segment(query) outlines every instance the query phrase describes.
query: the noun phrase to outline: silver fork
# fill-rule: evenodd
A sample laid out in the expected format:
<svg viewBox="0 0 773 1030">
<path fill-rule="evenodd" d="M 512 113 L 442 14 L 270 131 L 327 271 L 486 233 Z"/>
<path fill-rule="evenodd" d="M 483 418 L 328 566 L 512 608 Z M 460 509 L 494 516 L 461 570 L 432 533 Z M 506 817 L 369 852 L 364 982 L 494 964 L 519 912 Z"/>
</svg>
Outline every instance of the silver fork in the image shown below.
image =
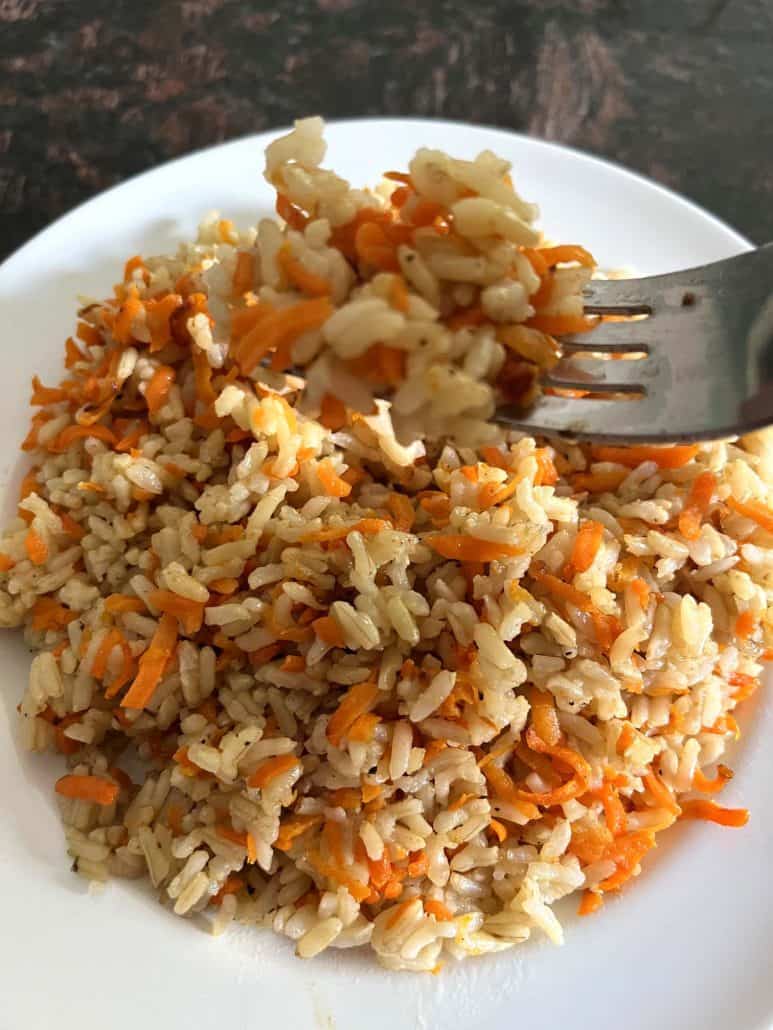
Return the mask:
<svg viewBox="0 0 773 1030">
<path fill-rule="evenodd" d="M 543 394 L 526 413 L 509 406 L 498 407 L 494 417 L 497 422 L 533 433 L 634 443 L 708 439 L 742 434 L 773 422 L 773 243 L 733 258 L 676 273 L 640 279 L 592 281 L 584 294 L 587 314 L 644 315 L 640 320 L 602 323 L 590 333 L 559 338 L 562 358 L 543 380 L 544 387 L 590 391 L 595 397 L 577 397 Z M 628 360 L 612 360 L 611 355 L 625 355 Z"/>
</svg>

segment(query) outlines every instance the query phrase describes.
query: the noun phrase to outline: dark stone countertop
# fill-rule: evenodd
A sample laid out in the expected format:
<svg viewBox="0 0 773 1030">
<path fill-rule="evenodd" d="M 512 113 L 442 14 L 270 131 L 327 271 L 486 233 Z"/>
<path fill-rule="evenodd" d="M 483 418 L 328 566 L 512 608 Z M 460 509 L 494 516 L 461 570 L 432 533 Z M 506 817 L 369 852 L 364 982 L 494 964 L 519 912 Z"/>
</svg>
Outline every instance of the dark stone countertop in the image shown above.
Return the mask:
<svg viewBox="0 0 773 1030">
<path fill-rule="evenodd" d="M 773 2 L 767 0 L 437 0 L 409 4 L 368 0 L 278 0 L 274 4 L 225 0 L 0 0 L 0 258 L 63 212 L 106 187 L 168 159 L 218 141 L 289 123 L 297 115 L 319 112 L 330 118 L 385 114 L 442 117 L 501 126 L 568 143 L 617 160 L 689 196 L 759 242 L 773 239 Z"/>
</svg>

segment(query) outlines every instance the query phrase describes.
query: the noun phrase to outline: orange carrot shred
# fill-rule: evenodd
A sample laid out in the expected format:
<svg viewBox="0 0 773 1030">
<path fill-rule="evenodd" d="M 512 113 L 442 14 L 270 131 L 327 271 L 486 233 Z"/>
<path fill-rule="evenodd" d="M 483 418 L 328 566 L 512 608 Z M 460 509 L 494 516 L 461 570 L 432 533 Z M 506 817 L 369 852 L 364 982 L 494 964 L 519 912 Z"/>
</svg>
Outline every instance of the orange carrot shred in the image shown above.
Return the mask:
<svg viewBox="0 0 773 1030">
<path fill-rule="evenodd" d="M 483 562 L 488 562 L 517 556 L 523 553 L 521 548 L 514 545 L 502 544 L 465 535 L 438 535 L 426 537 L 425 542 L 437 553 L 445 558 L 462 562 L 476 561 Z"/>
<path fill-rule="evenodd" d="M 699 819 L 713 822 L 722 826 L 738 828 L 745 826 L 749 819 L 749 812 L 745 809 L 734 809 L 722 807 L 711 801 L 700 799 L 683 802 L 681 808 L 681 819 Z"/>
<path fill-rule="evenodd" d="M 590 520 L 585 520 L 580 526 L 574 542 L 570 558 L 570 564 L 574 573 L 584 573 L 590 568 L 603 542 L 604 527 L 600 523 Z"/>
<path fill-rule="evenodd" d="M 43 565 L 46 561 L 48 557 L 48 547 L 42 536 L 34 529 L 30 528 L 25 536 L 24 543 L 25 550 L 31 562 L 36 565 Z"/>
<path fill-rule="evenodd" d="M 181 596 L 171 591 L 163 590 L 153 590 L 148 596 L 150 604 L 161 611 L 177 617 L 186 634 L 192 635 L 198 632 L 202 625 L 205 606 L 203 602 L 197 602 Z"/>
<path fill-rule="evenodd" d="M 300 764 L 299 759 L 293 754 L 281 754 L 268 759 L 259 765 L 247 778 L 247 785 L 251 788 L 263 788 L 279 776 L 289 771 Z"/>
<path fill-rule="evenodd" d="M 584 890 L 578 911 L 579 916 L 586 916 L 591 914 L 603 906 L 604 901 L 601 894 L 591 890 Z"/>
<path fill-rule="evenodd" d="M 343 739 L 360 716 L 370 711 L 378 699 L 379 691 L 377 685 L 371 680 L 366 680 L 351 687 L 343 697 L 337 709 L 330 717 L 326 730 L 326 737 L 334 747 L 340 747 Z"/>
<path fill-rule="evenodd" d="M 176 617 L 165 613 L 161 617 L 156 631 L 147 649 L 139 660 L 139 671 L 129 690 L 121 702 L 122 707 L 129 709 L 143 709 L 151 699 L 177 644 L 178 628 Z"/>
<path fill-rule="evenodd" d="M 160 410 L 166 402 L 172 385 L 176 377 L 175 370 L 168 366 L 160 366 L 155 372 L 146 387 L 145 398 L 149 412 L 153 414 Z"/>
<path fill-rule="evenodd" d="M 277 257 L 280 268 L 290 283 L 302 292 L 312 297 L 323 297 L 329 295 L 331 291 L 330 283 L 322 277 L 312 272 L 304 266 L 302 262 L 293 256 L 290 244 L 286 242 L 280 247 Z"/>
<path fill-rule="evenodd" d="M 592 449 L 594 460 L 601 462 L 609 462 L 623 465 L 629 468 L 635 468 L 645 462 L 651 461 L 663 469 L 677 469 L 682 467 L 692 460 L 698 452 L 700 446 L 696 444 L 686 444 L 660 447 L 656 446 L 597 446 Z"/>
<path fill-rule="evenodd" d="M 744 502 L 738 500 L 731 495 L 727 499 L 728 506 L 737 513 L 755 522 L 762 528 L 768 532 L 773 533 L 773 510 L 762 502 L 755 500 Z"/>
<path fill-rule="evenodd" d="M 57 793 L 64 797 L 93 803 L 103 806 L 111 805 L 119 795 L 119 786 L 113 782 L 98 776 L 69 774 L 62 777 L 56 782 L 55 789 Z"/>
</svg>

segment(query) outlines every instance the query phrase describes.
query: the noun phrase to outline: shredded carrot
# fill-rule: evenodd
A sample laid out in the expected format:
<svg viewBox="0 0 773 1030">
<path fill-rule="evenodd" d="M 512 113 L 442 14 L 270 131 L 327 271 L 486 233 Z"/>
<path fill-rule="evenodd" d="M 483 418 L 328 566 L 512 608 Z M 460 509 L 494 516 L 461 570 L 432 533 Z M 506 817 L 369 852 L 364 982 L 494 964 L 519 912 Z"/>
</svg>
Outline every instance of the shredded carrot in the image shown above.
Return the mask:
<svg viewBox="0 0 773 1030">
<path fill-rule="evenodd" d="M 156 631 L 147 649 L 139 660 L 139 671 L 129 690 L 121 702 L 122 707 L 129 709 L 142 709 L 149 703 L 172 655 L 177 644 L 178 630 L 177 619 L 166 612 L 161 617 Z"/>
<path fill-rule="evenodd" d="M 30 528 L 25 536 L 24 543 L 25 550 L 31 562 L 36 565 L 42 565 L 46 562 L 49 553 L 48 546 L 42 536 L 34 529 Z"/>
<path fill-rule="evenodd" d="M 758 618 L 752 610 L 747 610 L 740 613 L 736 620 L 734 629 L 737 637 L 742 640 L 748 639 L 755 631 L 759 623 Z"/>
<path fill-rule="evenodd" d="M 323 817 L 318 814 L 294 815 L 281 823 L 278 836 L 274 846 L 281 851 L 289 850 L 295 839 L 320 823 Z"/>
<path fill-rule="evenodd" d="M 631 723 L 625 721 L 619 735 L 616 746 L 616 750 L 618 754 L 622 755 L 634 740 L 636 736 L 636 732 Z"/>
<path fill-rule="evenodd" d="M 259 302 L 248 307 L 233 311 L 231 315 L 231 326 L 232 340 L 239 340 L 254 329 L 275 310 L 271 305 L 265 302 Z"/>
<path fill-rule="evenodd" d="M 416 878 L 423 877 L 426 873 L 429 867 L 429 860 L 426 851 L 423 850 L 419 852 L 411 854 L 407 867 L 407 874 L 408 878 Z"/>
<path fill-rule="evenodd" d="M 326 730 L 327 739 L 335 747 L 340 747 L 343 740 L 360 716 L 368 713 L 377 701 L 379 694 L 378 685 L 371 680 L 366 680 L 352 686 L 343 697 L 337 709 L 330 717 Z"/>
<path fill-rule="evenodd" d="M 773 510 L 762 502 L 755 500 L 744 502 L 738 500 L 731 495 L 725 501 L 731 509 L 744 517 L 756 522 L 759 526 L 768 532 L 773 533 Z"/>
<path fill-rule="evenodd" d="M 447 524 L 450 516 L 451 506 L 451 502 L 449 497 L 443 493 L 433 491 L 420 498 L 420 506 L 430 517 L 434 525 L 438 528 Z"/>
<path fill-rule="evenodd" d="M 80 439 L 91 438 L 99 439 L 113 447 L 117 444 L 117 440 L 113 432 L 105 426 L 95 424 L 86 426 L 80 425 L 71 425 L 64 428 L 49 446 L 50 450 L 59 453 L 63 453 L 75 442 Z"/>
<path fill-rule="evenodd" d="M 38 598 L 32 608 L 32 627 L 37 631 L 52 629 L 61 629 L 67 626 L 70 621 L 77 618 L 77 614 L 51 598 L 46 596 Z"/>
<path fill-rule="evenodd" d="M 699 451 L 699 444 L 688 444 L 661 447 L 644 445 L 640 446 L 597 446 L 592 448 L 593 459 L 600 462 L 609 462 L 623 465 L 629 468 L 635 468 L 646 462 L 653 462 L 661 469 L 677 469 L 682 467 L 692 460 Z"/>
<path fill-rule="evenodd" d="M 746 825 L 749 819 L 749 812 L 745 809 L 734 809 L 722 807 L 711 801 L 697 799 L 683 802 L 681 808 L 681 819 L 698 819 L 710 821 L 722 826 L 738 828 Z"/>
<path fill-rule="evenodd" d="M 593 913 L 603 906 L 603 898 L 601 894 L 597 892 L 588 889 L 584 891 L 578 910 L 579 916 L 586 916 Z"/>
<path fill-rule="evenodd" d="M 247 252 L 241 251 L 236 254 L 236 260 L 232 284 L 233 293 L 235 297 L 240 297 L 252 289 L 254 278 L 254 254 Z"/>
<path fill-rule="evenodd" d="M 464 535 L 438 535 L 426 537 L 425 542 L 437 553 L 445 558 L 462 562 L 476 561 L 481 562 L 488 562 L 517 556 L 523 553 L 522 549 L 514 545 L 504 544 Z"/>
<path fill-rule="evenodd" d="M 642 610 L 645 612 L 648 606 L 651 593 L 650 586 L 641 578 L 637 577 L 631 581 L 630 586 L 639 603 Z"/>
<path fill-rule="evenodd" d="M 389 300 L 392 307 L 399 311 L 404 313 L 409 310 L 410 302 L 410 298 L 404 278 L 400 275 L 395 275 L 392 280 L 389 293 Z"/>
<path fill-rule="evenodd" d="M 276 211 L 279 217 L 283 219 L 291 229 L 302 230 L 306 225 L 309 220 L 308 216 L 298 207 L 290 202 L 284 194 L 278 193 L 276 201 Z"/>
<path fill-rule="evenodd" d="M 167 590 L 154 590 L 148 595 L 149 603 L 160 611 L 176 617 L 186 634 L 192 635 L 198 632 L 202 625 L 205 605 L 203 602 L 197 602 Z"/>
<path fill-rule="evenodd" d="M 277 258 L 280 268 L 290 283 L 303 293 L 312 297 L 324 297 L 329 295 L 331 291 L 330 283 L 324 278 L 312 272 L 305 267 L 302 262 L 294 257 L 289 243 L 285 242 L 278 251 Z"/>
<path fill-rule="evenodd" d="M 584 573 L 590 568 L 600 548 L 603 541 L 604 528 L 602 524 L 591 520 L 585 520 L 580 526 L 574 542 L 570 558 L 570 564 L 574 573 Z"/>
<path fill-rule="evenodd" d="M 585 267 L 596 267 L 596 260 L 586 249 L 578 245 L 561 245 L 553 247 L 541 248 L 537 252 L 549 269 L 560 263 L 577 263 Z"/>
<path fill-rule="evenodd" d="M 521 475 L 515 477 L 510 481 L 503 484 L 492 482 L 486 482 L 479 488 L 477 502 L 479 508 L 483 510 L 502 503 L 514 494 L 523 478 Z"/>
<path fill-rule="evenodd" d="M 320 415 L 319 420 L 323 426 L 334 432 L 338 431 L 346 425 L 347 418 L 345 405 L 339 398 L 330 393 L 326 393 L 322 396 Z"/>
<path fill-rule="evenodd" d="M 412 529 L 415 518 L 415 511 L 413 505 L 408 497 L 403 494 L 393 492 L 388 496 L 387 505 L 395 520 L 395 528 L 402 532 L 408 532 Z"/>
<path fill-rule="evenodd" d="M 438 921 L 450 921 L 453 917 L 453 912 L 443 903 L 434 899 L 430 899 L 424 902 L 424 909 L 427 914 L 431 915 Z"/>
<path fill-rule="evenodd" d="M 508 834 L 506 827 L 498 820 L 492 818 L 489 823 L 489 827 L 492 831 L 500 843 L 504 843 L 507 838 Z"/>
<path fill-rule="evenodd" d="M 699 475 L 693 483 L 684 508 L 678 519 L 678 529 L 687 540 L 695 540 L 700 536 L 701 524 L 706 512 L 710 505 L 717 485 L 717 479 L 713 473 L 706 471 Z"/>
<path fill-rule="evenodd" d="M 119 786 L 113 782 L 98 776 L 69 774 L 60 778 L 55 785 L 55 791 L 62 796 L 67 798 L 89 802 L 104 806 L 112 804 L 119 795 Z"/>
<path fill-rule="evenodd" d="M 510 467 L 507 460 L 508 456 L 502 453 L 498 447 L 490 445 L 480 447 L 480 452 L 485 461 L 490 465 L 506 470 Z"/>
<path fill-rule="evenodd" d="M 585 758 L 578 752 L 558 744 L 550 745 L 539 737 L 532 726 L 526 730 L 525 741 L 528 747 L 539 754 L 546 754 L 569 766 L 574 772 L 570 780 L 548 792 L 538 793 L 521 789 L 517 791 L 518 797 L 535 805 L 546 807 L 562 803 L 583 793 L 591 777 L 591 768 Z"/>
<path fill-rule="evenodd" d="M 611 783 L 605 782 L 600 788 L 599 793 L 604 809 L 607 826 L 612 836 L 617 836 L 624 831 L 626 823 L 626 813 L 617 791 Z"/>
<path fill-rule="evenodd" d="M 356 719 L 349 729 L 347 735 L 350 740 L 360 742 L 366 743 L 373 739 L 376 728 L 380 721 L 380 717 L 372 713 L 365 713 Z"/>
<path fill-rule="evenodd" d="M 293 673 L 304 672 L 306 668 L 306 663 L 305 658 L 299 655 L 287 655 L 284 659 L 280 666 L 280 670 L 284 672 L 289 672 Z"/>
<path fill-rule="evenodd" d="M 121 344 L 129 344 L 133 339 L 132 328 L 135 320 L 143 310 L 143 305 L 139 297 L 135 286 L 130 286 L 126 298 L 120 306 L 112 321 L 112 333 L 116 341 Z"/>
<path fill-rule="evenodd" d="M 65 367 L 70 370 L 78 363 L 88 361 L 87 357 L 80 349 L 72 338 L 68 337 L 65 343 Z M 88 328 L 91 329 L 90 325 Z"/>
<path fill-rule="evenodd" d="M 733 772 L 727 767 L 721 764 L 717 768 L 716 777 L 709 779 L 700 768 L 696 768 L 692 782 L 692 789 L 702 793 L 707 793 L 712 794 L 720 792 L 724 787 L 733 777 Z"/>
<path fill-rule="evenodd" d="M 531 577 L 545 588 L 551 594 L 560 601 L 571 604 L 583 611 L 590 611 L 593 607 L 588 595 L 579 590 L 570 584 L 565 583 L 556 576 L 547 572 L 540 563 L 534 563 L 530 571 Z"/>
<path fill-rule="evenodd" d="M 629 471 L 611 469 L 613 470 L 598 471 L 587 473 L 577 473 L 572 478 L 572 485 L 577 492 L 601 493 L 615 491 L 627 476 Z"/>
<path fill-rule="evenodd" d="M 135 255 L 126 262 L 124 268 L 124 282 L 129 282 L 133 279 L 135 271 L 141 271 L 143 279 L 147 282 L 149 278 L 149 273 L 141 256 Z"/>
<path fill-rule="evenodd" d="M 549 691 L 531 687 L 527 694 L 530 706 L 532 724 L 536 733 L 546 744 L 553 745 L 558 744 L 561 737 L 561 731 L 553 696 Z"/>
<path fill-rule="evenodd" d="M 644 785 L 656 801 L 657 805 L 666 809 L 676 815 L 680 813 L 680 807 L 675 798 L 672 790 L 666 786 L 651 766 L 650 771 L 642 778 Z"/>
<path fill-rule="evenodd" d="M 184 833 L 182 823 L 185 813 L 182 806 L 171 802 L 166 809 L 166 821 L 174 836 L 180 836 Z"/>
<path fill-rule="evenodd" d="M 245 375 L 249 375 L 267 353 L 274 352 L 271 367 L 280 372 L 290 364 L 290 349 L 295 340 L 305 332 L 319 328 L 333 313 L 333 308 L 328 297 L 316 297 L 279 309 L 270 311 L 239 343 L 237 357 L 238 363 Z"/>
<path fill-rule="evenodd" d="M 488 319 L 481 306 L 477 304 L 466 308 L 459 309 L 447 319 L 447 326 L 453 331 L 475 327 L 480 325 Z"/>
<path fill-rule="evenodd" d="M 281 754 L 268 759 L 259 765 L 246 779 L 247 786 L 251 788 L 263 788 L 275 779 L 300 765 L 299 759 L 293 754 Z"/>
<path fill-rule="evenodd" d="M 33 391 L 30 401 L 31 405 L 40 406 L 56 403 L 70 399 L 67 390 L 60 388 L 50 388 L 43 386 L 39 378 L 35 375 L 32 380 Z"/>
<path fill-rule="evenodd" d="M 16 565 L 15 561 L 5 554 L 0 554 L 0 572 L 6 572 L 12 569 Z"/>
<path fill-rule="evenodd" d="M 619 890 L 633 875 L 640 861 L 649 850 L 655 846 L 655 834 L 650 831 L 641 831 L 619 836 L 606 850 L 603 857 L 614 862 L 617 871 L 597 885 L 597 889 L 604 892 Z"/>
<path fill-rule="evenodd" d="M 172 385 L 176 377 L 175 369 L 162 365 L 155 371 L 146 388 L 145 397 L 148 409 L 151 414 L 158 412 L 166 402 Z"/>
<path fill-rule="evenodd" d="M 733 699 L 738 703 L 749 698 L 755 693 L 759 686 L 759 679 L 750 675 L 741 673 L 735 673 L 731 675 L 729 680 L 730 684 L 736 688 L 732 695 Z"/>
<path fill-rule="evenodd" d="M 119 630 L 113 627 L 106 634 L 94 658 L 91 668 L 91 675 L 100 680 L 103 680 L 107 669 L 107 663 L 114 648 L 120 645 L 124 638 Z"/>
<path fill-rule="evenodd" d="M 252 833 L 246 833 L 247 862 L 254 865 L 257 861 L 257 849 L 255 839 Z"/>
<path fill-rule="evenodd" d="M 38 483 L 37 474 L 39 470 L 37 467 L 33 467 L 25 475 L 20 486 L 19 497 L 19 501 L 23 500 L 32 493 L 37 491 Z"/>
<path fill-rule="evenodd" d="M 361 792 L 363 802 L 367 804 L 379 798 L 382 792 L 382 789 L 380 785 L 366 782 L 362 786 Z"/>
<path fill-rule="evenodd" d="M 396 249 L 383 226 L 375 221 L 365 221 L 356 230 L 354 238 L 354 247 L 357 258 L 366 265 L 370 265 L 379 270 L 394 273 L 399 272 L 399 263 L 397 258 Z"/>
<path fill-rule="evenodd" d="M 331 459 L 325 459 L 317 465 L 316 472 L 325 493 L 329 496 L 342 498 L 347 496 L 351 493 L 352 487 L 341 478 L 341 477 L 335 470 Z"/>
<path fill-rule="evenodd" d="M 336 619 L 332 616 L 323 616 L 314 620 L 311 625 L 315 633 L 322 641 L 330 646 L 342 648 L 345 647 L 345 639 L 342 631 Z"/>
<path fill-rule="evenodd" d="M 117 594 L 111 594 L 105 600 L 104 605 L 106 610 L 113 614 L 120 614 L 130 612 L 145 612 L 146 608 L 145 604 L 140 598 L 127 595 Z"/>
<path fill-rule="evenodd" d="M 244 880 L 237 875 L 231 874 L 227 878 L 217 893 L 211 898 L 211 903 L 215 905 L 221 905 L 224 898 L 228 895 L 238 893 L 244 886 Z"/>
<path fill-rule="evenodd" d="M 498 766 L 490 764 L 483 771 L 490 789 L 495 796 L 508 803 L 513 805 L 529 820 L 538 818 L 540 814 L 539 809 L 533 804 L 525 800 L 520 796 L 520 792 L 507 772 Z"/>
<path fill-rule="evenodd" d="M 537 471 L 534 482 L 534 486 L 553 485 L 558 481 L 558 473 L 554 462 L 548 453 L 546 448 L 536 448 L 534 455 L 537 462 Z"/>
<path fill-rule="evenodd" d="M 237 831 L 227 824 L 215 824 L 215 830 L 216 834 L 223 839 L 242 847 L 247 848 L 247 833 Z"/>
</svg>

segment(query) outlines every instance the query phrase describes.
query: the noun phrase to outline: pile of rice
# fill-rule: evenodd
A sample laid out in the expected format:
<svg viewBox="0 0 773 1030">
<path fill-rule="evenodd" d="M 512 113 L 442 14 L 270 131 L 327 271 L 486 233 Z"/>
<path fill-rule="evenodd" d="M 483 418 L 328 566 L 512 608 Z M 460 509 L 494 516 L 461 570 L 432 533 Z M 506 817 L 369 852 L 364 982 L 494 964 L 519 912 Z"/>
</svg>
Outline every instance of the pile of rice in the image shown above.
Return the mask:
<svg viewBox="0 0 773 1030">
<path fill-rule="evenodd" d="M 555 334 L 587 328 L 580 296 L 594 263 L 581 247 L 545 247 L 533 224 L 537 211 L 514 193 L 507 163 L 489 152 L 467 162 L 425 149 L 374 192 L 358 191 L 323 167 L 322 121 L 309 118 L 267 149 L 267 171 L 283 222 L 267 220 L 242 235 L 214 215 L 176 256 L 130 261 L 112 299 L 86 305 L 66 350 L 66 378 L 56 389 L 32 382 L 36 415 L 23 446 L 32 459 L 15 519 L 0 540 L 0 616 L 3 627 L 21 627 L 35 655 L 19 712 L 25 746 L 66 755 L 68 771 L 55 785 L 75 870 L 89 879 L 149 878 L 163 903 L 180 915 L 201 914 L 218 933 L 233 919 L 271 928 L 295 941 L 299 956 L 368 944 L 391 969 L 435 970 L 447 958 L 509 949 L 536 931 L 562 942 L 553 902 L 576 891 L 585 914 L 637 874 L 660 832 L 684 817 L 742 826 L 748 815 L 710 800 L 732 774 L 717 761 L 738 732 L 733 710 L 755 689 L 773 634 L 773 435 L 674 447 L 588 447 L 504 432 L 489 420 L 498 395 L 528 397 L 537 372 L 556 359 Z"/>
</svg>

